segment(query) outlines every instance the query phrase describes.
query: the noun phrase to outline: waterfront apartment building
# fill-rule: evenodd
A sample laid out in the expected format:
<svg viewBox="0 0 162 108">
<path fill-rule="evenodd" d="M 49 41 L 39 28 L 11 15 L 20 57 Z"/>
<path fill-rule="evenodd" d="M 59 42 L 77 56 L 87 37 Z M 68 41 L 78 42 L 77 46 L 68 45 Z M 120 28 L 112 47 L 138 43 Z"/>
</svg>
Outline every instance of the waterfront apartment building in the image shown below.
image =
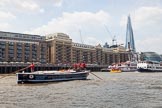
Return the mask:
<svg viewBox="0 0 162 108">
<path fill-rule="evenodd" d="M 124 62 L 128 60 L 129 51 L 128 53 L 123 46 L 119 46 L 112 48 L 102 48 L 100 44 L 96 46 L 88 45 L 79 43 L 75 43 L 71 41 L 73 40 L 67 35 L 63 33 L 54 33 L 56 34 L 51 34 L 45 37 L 48 44 L 48 48 L 47 55 L 48 55 L 47 59 L 48 63 L 57 64 L 70 64 L 84 62 L 88 64 L 108 65 L 115 63 Z"/>
<path fill-rule="evenodd" d="M 62 33 L 58 33 L 52 34 L 45 36 L 33 35 L 17 33 L 5 32 L 0 31 L 0 63 L 26 63 L 30 62 L 39 63 L 45 63 L 61 65 L 63 64 L 70 65 L 74 63 L 77 63 L 84 62 L 88 64 L 107 65 L 109 65 L 113 63 L 124 62 L 128 60 L 129 51 L 128 53 L 123 46 L 112 47 L 106 48 L 102 47 L 100 44 L 96 46 L 89 45 L 78 43 L 72 42 L 72 39 L 66 34 Z"/>
<path fill-rule="evenodd" d="M 69 38 L 69 36 L 63 33 L 54 33 L 56 34 L 51 34 L 47 36 L 46 37 L 46 41 L 48 44 L 48 48 L 47 53 L 48 57 L 47 58 L 47 62 L 53 64 L 65 64 L 73 62 L 71 61 L 72 59 L 72 39 Z"/>
<path fill-rule="evenodd" d="M 6 62 L 10 63 L 14 62 L 23 63 L 32 62 L 47 63 L 47 44 L 45 40 L 45 36 L 33 35 L 17 33 L 5 32 L 0 31 L 0 62 Z"/>
</svg>

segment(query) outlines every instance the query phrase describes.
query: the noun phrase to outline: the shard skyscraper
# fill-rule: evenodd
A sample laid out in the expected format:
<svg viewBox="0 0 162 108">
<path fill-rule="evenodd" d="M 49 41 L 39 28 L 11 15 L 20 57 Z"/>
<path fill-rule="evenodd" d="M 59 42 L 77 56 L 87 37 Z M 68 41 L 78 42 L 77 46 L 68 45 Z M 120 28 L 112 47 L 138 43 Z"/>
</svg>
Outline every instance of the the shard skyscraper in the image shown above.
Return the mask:
<svg viewBox="0 0 162 108">
<path fill-rule="evenodd" d="M 129 51 L 133 52 L 134 54 L 136 52 L 134 39 L 133 30 L 132 28 L 130 16 L 128 16 L 127 26 L 126 35 L 126 41 L 125 48 Z"/>
</svg>

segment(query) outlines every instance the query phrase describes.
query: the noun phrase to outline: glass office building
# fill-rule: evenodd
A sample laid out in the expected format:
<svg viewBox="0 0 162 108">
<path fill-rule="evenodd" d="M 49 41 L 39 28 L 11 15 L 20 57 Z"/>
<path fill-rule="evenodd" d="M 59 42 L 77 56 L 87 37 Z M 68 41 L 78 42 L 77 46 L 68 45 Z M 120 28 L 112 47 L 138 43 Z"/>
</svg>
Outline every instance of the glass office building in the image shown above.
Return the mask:
<svg viewBox="0 0 162 108">
<path fill-rule="evenodd" d="M 144 61 L 158 61 L 158 62 L 162 61 L 162 59 L 160 55 L 155 52 L 142 52 L 141 55 L 141 60 Z"/>
</svg>

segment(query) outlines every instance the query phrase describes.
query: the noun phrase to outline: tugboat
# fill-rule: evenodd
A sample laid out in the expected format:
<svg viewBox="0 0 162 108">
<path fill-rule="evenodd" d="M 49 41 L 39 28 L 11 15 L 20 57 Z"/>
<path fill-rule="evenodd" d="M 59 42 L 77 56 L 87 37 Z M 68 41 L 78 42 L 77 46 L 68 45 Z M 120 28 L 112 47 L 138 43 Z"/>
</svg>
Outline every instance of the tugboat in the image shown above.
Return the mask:
<svg viewBox="0 0 162 108">
<path fill-rule="evenodd" d="M 157 61 L 140 61 L 139 63 L 138 61 L 137 67 L 137 71 L 140 72 L 162 72 L 162 63 Z"/>
</svg>

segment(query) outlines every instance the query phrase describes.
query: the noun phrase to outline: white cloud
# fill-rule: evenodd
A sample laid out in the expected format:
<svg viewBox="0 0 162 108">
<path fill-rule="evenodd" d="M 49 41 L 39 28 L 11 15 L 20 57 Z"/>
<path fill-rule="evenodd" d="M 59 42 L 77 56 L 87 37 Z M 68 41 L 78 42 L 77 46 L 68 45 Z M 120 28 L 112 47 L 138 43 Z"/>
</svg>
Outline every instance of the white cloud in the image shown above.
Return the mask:
<svg viewBox="0 0 162 108">
<path fill-rule="evenodd" d="M 45 11 L 41 6 L 44 6 L 48 4 L 52 4 L 57 7 L 58 7 L 62 6 L 63 0 L 47 0 L 49 1 L 43 0 L 0 0 L 0 9 L 5 9 L 7 8 L 5 7 L 9 7 L 6 9 L 8 9 L 12 10 L 10 11 L 16 10 L 20 12 L 39 12 L 41 13 Z"/>
<path fill-rule="evenodd" d="M 5 30 L 4 31 L 6 30 L 10 28 L 12 26 L 8 23 L 0 23 L 0 30 L 3 30 L 1 31 Z"/>
<path fill-rule="evenodd" d="M 4 6 L 8 3 L 9 3 L 10 0 L 1 0 L 0 2 L 0 6 Z"/>
<path fill-rule="evenodd" d="M 131 14 L 131 18 L 133 23 L 132 23 L 135 27 L 135 29 L 140 29 L 144 27 L 146 28 L 149 27 L 158 26 L 160 24 L 161 26 L 162 22 L 161 24 L 162 20 L 162 8 L 158 7 L 141 7 L 136 10 L 134 11 L 136 12 L 130 12 L 135 14 Z M 121 20 L 120 24 L 121 26 L 125 26 L 127 20 L 127 16 L 125 15 L 124 15 Z"/>
<path fill-rule="evenodd" d="M 63 0 L 54 0 L 54 6 L 58 7 L 62 6 L 62 4 Z"/>
<path fill-rule="evenodd" d="M 161 30 L 162 26 L 162 8 L 158 7 L 141 7 L 136 10 L 131 12 L 135 14 L 131 14 L 132 24 L 134 31 L 134 35 L 136 42 L 136 46 L 137 50 L 144 51 L 153 51 L 157 52 L 162 53 L 162 47 L 161 49 L 162 44 L 161 42 L 162 38 L 162 34 Z M 123 16 L 121 21 L 120 24 L 121 26 L 126 28 L 126 24 L 127 20 L 126 14 L 125 16 Z"/>
<path fill-rule="evenodd" d="M 20 9 L 24 11 L 25 9 L 25 11 L 36 12 L 42 12 L 43 9 L 40 8 L 40 5 L 33 0 L 24 1 L 20 0 L 14 0 L 13 3 L 15 3 L 15 6 Z"/>
<path fill-rule="evenodd" d="M 161 24 L 162 20 L 162 8 L 156 7 L 142 7 L 138 9 L 135 13 L 134 23 L 135 23 L 138 29 L 140 29 L 144 27 L 154 26 L 158 26 L 158 24 Z"/>
<path fill-rule="evenodd" d="M 159 36 L 155 35 L 157 36 L 152 36 L 148 38 L 146 38 L 143 40 L 138 40 L 136 41 L 136 45 L 138 49 L 136 50 L 141 52 L 144 51 L 142 52 L 148 51 L 152 51 L 156 52 L 160 54 L 162 54 L 162 50 L 161 45 L 162 47 L 161 39 L 162 41 L 162 35 L 160 36 Z"/>
<path fill-rule="evenodd" d="M 6 9 L 6 7 L 9 7 L 7 9 L 10 9 L 10 11 L 16 10 L 20 12 L 25 12 L 23 11 L 29 12 L 27 11 L 32 12 L 44 12 L 44 9 L 41 8 L 39 4 L 39 3 L 34 0 L 25 0 L 27 1 L 23 0 L 25 1 L 19 0 L 1 0 L 0 3 L 1 9 Z"/>
<path fill-rule="evenodd" d="M 16 16 L 9 12 L 0 11 L 0 20 L 5 20 L 3 19 L 7 20 L 16 18 Z"/>
<path fill-rule="evenodd" d="M 87 38 L 87 36 L 87 35 L 92 37 L 85 41 L 87 43 L 97 42 L 93 44 L 95 44 L 100 40 L 103 39 L 103 40 L 105 39 L 101 38 L 101 34 L 100 31 L 105 31 L 104 28 L 104 24 L 109 24 L 111 19 L 109 14 L 101 10 L 95 13 L 87 12 L 78 12 L 70 13 L 64 12 L 61 17 L 55 18 L 48 22 L 48 24 L 42 26 L 30 31 L 26 32 L 27 33 L 40 34 L 42 35 L 49 34 L 57 32 L 62 32 L 70 35 L 70 38 L 72 38 L 74 42 L 80 40 L 80 36 L 79 31 L 80 29 L 82 32 L 83 39 Z M 98 40 L 98 41 L 94 41 L 94 40 Z"/>
<path fill-rule="evenodd" d="M 85 41 L 82 41 L 90 45 L 97 45 L 102 43 L 101 40 L 100 40 L 95 37 L 91 36 L 87 36 Z"/>
<path fill-rule="evenodd" d="M 32 2 L 23 1 L 23 2 L 19 4 L 22 8 L 31 10 L 35 10 L 39 9 L 39 7 L 36 3 Z"/>
</svg>

